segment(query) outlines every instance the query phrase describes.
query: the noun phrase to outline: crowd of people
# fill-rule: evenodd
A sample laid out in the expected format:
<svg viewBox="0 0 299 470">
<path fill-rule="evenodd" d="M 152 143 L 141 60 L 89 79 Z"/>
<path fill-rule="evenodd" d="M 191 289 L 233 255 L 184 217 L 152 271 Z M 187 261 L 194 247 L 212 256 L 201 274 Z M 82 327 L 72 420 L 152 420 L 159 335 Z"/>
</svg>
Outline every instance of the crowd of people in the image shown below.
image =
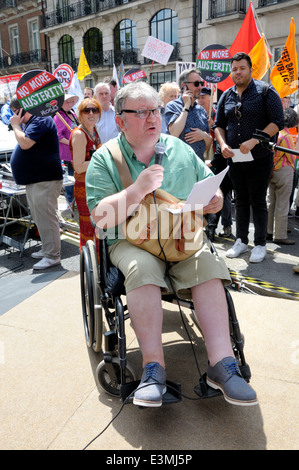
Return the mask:
<svg viewBox="0 0 299 470">
<path fill-rule="evenodd" d="M 66 193 L 69 202 L 75 199 L 79 216 L 80 236 L 80 250 L 94 235 L 90 214 L 97 226 L 107 231 L 107 245 L 111 261 L 123 273 L 130 318 L 139 342 L 143 359 L 143 372 L 140 384 L 134 394 L 134 405 L 160 407 L 165 389 L 166 376 L 162 337 L 162 317 L 161 291 L 174 288 L 177 293 L 187 288 L 191 291 L 196 315 L 204 335 L 208 355 L 207 384 L 221 390 L 228 402 L 237 405 L 256 405 L 257 394 L 243 378 L 233 353 L 230 339 L 227 305 L 224 286 L 230 282 L 230 273 L 223 260 L 211 253 L 206 236 L 213 239 L 220 219 L 224 227 L 218 236 L 230 236 L 232 232 L 232 194 L 234 199 L 236 219 L 236 242 L 225 254 L 232 259 L 248 251 L 250 217 L 252 213 L 254 229 L 254 246 L 248 260 L 253 263 L 262 262 L 266 255 L 266 241 L 271 240 L 279 244 L 290 245 L 295 242 L 288 237 L 288 218 L 297 185 L 294 150 L 298 148 L 298 115 L 286 98 L 282 100 L 273 87 L 253 78 L 251 59 L 246 53 L 238 53 L 231 58 L 231 75 L 234 86 L 222 94 L 216 106 L 212 94 L 197 69 L 187 69 L 181 74 L 177 83 L 171 82 L 163 84 L 158 92 L 142 79 L 118 89 L 114 80 L 109 78 L 97 84 L 94 89 L 86 86 L 82 102 L 74 95 L 66 94 L 61 110 L 53 117 L 37 117 L 23 111 L 15 96 L 10 104 L 13 115 L 10 121 L 18 143 L 11 157 L 11 166 L 16 182 L 25 185 L 29 204 L 40 234 L 42 249 L 31 255 L 38 260 L 33 269 L 45 269 L 60 263 L 60 237 L 56 211 L 57 200 L 62 187 L 62 160 L 75 180 L 74 188 Z M 181 200 L 186 199 L 195 183 L 223 170 L 229 165 L 229 170 L 217 193 L 203 209 L 207 224 L 201 247 L 182 262 L 168 263 L 121 237 L 120 226 L 148 194 L 161 188 Z M 125 188 L 109 147 L 104 144 L 112 140 L 119 150 L 132 175 L 132 182 Z M 270 146 L 262 145 L 255 133 L 257 129 L 268 139 L 276 139 L 280 149 L 274 155 Z M 155 147 L 158 141 L 165 147 L 161 165 L 155 161 Z M 299 190 L 297 192 L 295 216 L 299 216 Z M 234 162 L 236 149 L 245 161 Z M 293 270 L 299 273 L 299 264 Z"/>
<path fill-rule="evenodd" d="M 216 174 L 229 166 L 229 170 L 221 184 L 223 208 L 215 214 L 206 214 L 206 233 L 213 242 L 220 220 L 223 228 L 217 234 L 221 237 L 229 237 L 232 233 L 232 200 L 235 204 L 236 222 L 236 241 L 226 254 L 230 259 L 248 251 L 249 222 L 252 214 L 254 229 L 254 247 L 248 260 L 254 263 L 261 262 L 266 257 L 266 241 L 273 241 L 284 246 L 296 243 L 289 235 L 288 223 L 292 206 L 296 204 L 295 217 L 299 217 L 299 189 L 294 199 L 295 192 L 298 182 L 298 173 L 295 169 L 296 156 L 290 152 L 299 149 L 298 128 L 298 113 L 290 105 L 290 96 L 280 99 L 273 87 L 253 79 L 250 57 L 243 53 L 234 55 L 231 76 L 235 85 L 222 94 L 217 104 L 213 102 L 211 88 L 206 87 L 198 69 L 187 69 L 180 76 L 178 82 L 167 82 L 161 85 L 159 92 L 159 107 L 161 111 L 161 132 L 177 137 L 191 147 L 199 158 Z M 85 174 L 94 151 L 111 139 L 116 138 L 120 132 L 115 113 L 114 102 L 118 87 L 114 78 L 107 77 L 93 88 L 84 87 L 84 99 L 80 104 L 77 96 L 66 93 L 63 105 L 53 118 L 57 128 L 60 159 L 66 167 L 69 175 L 75 177 L 75 184 L 64 189 L 69 204 L 75 204 L 79 213 L 80 236 L 80 248 L 94 235 L 89 219 L 89 211 L 86 205 Z M 251 136 L 257 128 L 277 140 L 278 145 L 286 150 L 275 151 L 273 164 L 273 153 Z M 11 123 L 15 131 L 17 139 L 21 129 L 25 136 L 30 137 L 25 123 L 33 117 L 28 113 L 21 117 L 18 113 Z M 233 163 L 234 149 L 240 149 L 241 153 L 253 159 L 249 162 Z M 19 179 L 18 161 L 13 154 L 12 166 L 18 180 L 24 182 L 24 178 Z M 36 166 L 44 181 L 43 161 L 39 160 Z M 42 250 L 32 256 L 49 258 L 43 245 Z M 12 99 L 11 111 L 19 110 L 17 102 Z M 46 259 L 40 266 L 52 266 Z M 47 122 L 48 118 L 38 118 L 39 122 Z M 299 267 L 295 266 L 293 271 L 298 272 Z"/>
</svg>

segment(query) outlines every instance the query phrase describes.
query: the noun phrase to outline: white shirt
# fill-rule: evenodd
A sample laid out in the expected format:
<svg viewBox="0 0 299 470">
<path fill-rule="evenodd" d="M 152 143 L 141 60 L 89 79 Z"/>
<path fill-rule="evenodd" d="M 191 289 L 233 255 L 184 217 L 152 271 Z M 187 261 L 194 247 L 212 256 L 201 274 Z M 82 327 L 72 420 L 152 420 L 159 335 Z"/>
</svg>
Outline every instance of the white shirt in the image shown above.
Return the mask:
<svg viewBox="0 0 299 470">
<path fill-rule="evenodd" d="M 105 111 L 102 109 L 100 121 L 97 124 L 97 128 L 99 133 L 100 139 L 102 144 L 108 141 L 112 138 L 116 137 L 119 133 L 119 131 L 115 121 L 115 113 L 114 108 L 111 104 L 110 107 L 108 111 Z"/>
</svg>

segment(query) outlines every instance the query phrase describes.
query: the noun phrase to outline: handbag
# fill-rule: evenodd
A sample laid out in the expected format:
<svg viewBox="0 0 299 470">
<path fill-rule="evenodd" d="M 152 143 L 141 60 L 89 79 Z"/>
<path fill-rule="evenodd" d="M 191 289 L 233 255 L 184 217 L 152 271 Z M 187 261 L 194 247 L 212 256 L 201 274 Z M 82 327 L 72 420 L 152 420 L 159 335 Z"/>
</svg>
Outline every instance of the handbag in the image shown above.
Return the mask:
<svg viewBox="0 0 299 470">
<path fill-rule="evenodd" d="M 202 247 L 203 241 L 203 216 L 202 211 L 197 211 L 183 212 L 179 214 L 173 214 L 166 209 L 176 208 L 181 201 L 169 193 L 159 188 L 153 192 L 146 195 L 132 215 L 128 217 L 122 225 L 122 233 L 129 242 L 149 252 L 155 256 L 166 261 L 173 262 L 182 261 L 190 257 Z M 108 149 L 113 158 L 120 175 L 124 189 L 133 183 L 129 169 L 118 145 L 113 139 L 104 144 Z"/>
</svg>

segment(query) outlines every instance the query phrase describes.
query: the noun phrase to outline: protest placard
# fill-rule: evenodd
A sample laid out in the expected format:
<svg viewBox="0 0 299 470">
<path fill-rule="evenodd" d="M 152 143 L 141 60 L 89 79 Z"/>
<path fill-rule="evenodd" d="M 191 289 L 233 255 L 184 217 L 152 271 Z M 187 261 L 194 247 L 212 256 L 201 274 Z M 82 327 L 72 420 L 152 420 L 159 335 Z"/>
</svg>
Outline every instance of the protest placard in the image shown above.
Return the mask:
<svg viewBox="0 0 299 470">
<path fill-rule="evenodd" d="M 56 79 L 61 83 L 65 91 L 67 89 L 71 86 L 72 81 L 74 77 L 74 72 L 72 68 L 67 64 L 61 64 L 54 70 L 53 74 Z"/>
<path fill-rule="evenodd" d="M 149 36 L 146 42 L 143 50 L 141 54 L 144 58 L 145 57 L 162 64 L 166 65 L 174 48 L 174 46 L 164 42 L 156 38 Z"/>
<path fill-rule="evenodd" d="M 229 50 L 225 47 L 218 44 L 212 44 L 203 49 L 199 54 L 197 58 L 196 64 L 197 68 L 201 71 L 201 75 L 204 80 L 210 83 L 219 83 L 224 80 L 229 76 L 231 71 L 230 64 L 230 60 L 231 56 Z"/>
<path fill-rule="evenodd" d="M 34 115 L 45 117 L 45 116 L 52 115 L 60 109 L 64 101 L 64 90 L 62 84 L 50 73 L 43 70 L 34 70 L 24 73 L 18 83 L 16 92 L 17 98 L 22 108 L 26 111 Z"/>
</svg>

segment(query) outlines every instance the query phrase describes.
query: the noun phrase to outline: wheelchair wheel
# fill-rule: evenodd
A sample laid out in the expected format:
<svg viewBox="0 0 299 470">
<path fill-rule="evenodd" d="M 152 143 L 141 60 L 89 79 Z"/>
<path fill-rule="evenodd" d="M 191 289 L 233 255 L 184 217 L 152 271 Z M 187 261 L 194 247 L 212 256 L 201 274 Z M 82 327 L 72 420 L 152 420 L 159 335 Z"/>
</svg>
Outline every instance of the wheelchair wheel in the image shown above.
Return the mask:
<svg viewBox="0 0 299 470">
<path fill-rule="evenodd" d="M 80 266 L 81 296 L 84 328 L 87 347 L 92 347 L 95 352 L 99 352 L 101 350 L 102 340 L 102 307 L 100 301 L 100 293 L 98 284 L 99 280 L 98 275 L 98 267 L 96 249 L 93 241 L 89 240 L 86 245 L 81 249 Z"/>
<path fill-rule="evenodd" d="M 113 377 L 109 374 L 108 366 L 103 359 L 97 367 L 96 372 L 96 383 L 107 393 L 115 397 L 120 397 L 120 387 L 121 383 L 120 376 L 120 368 L 119 359 L 116 357 L 112 359 L 112 363 L 108 365 L 112 367 Z M 126 369 L 126 382 L 131 382 L 136 380 L 135 372 L 127 362 Z"/>
</svg>

